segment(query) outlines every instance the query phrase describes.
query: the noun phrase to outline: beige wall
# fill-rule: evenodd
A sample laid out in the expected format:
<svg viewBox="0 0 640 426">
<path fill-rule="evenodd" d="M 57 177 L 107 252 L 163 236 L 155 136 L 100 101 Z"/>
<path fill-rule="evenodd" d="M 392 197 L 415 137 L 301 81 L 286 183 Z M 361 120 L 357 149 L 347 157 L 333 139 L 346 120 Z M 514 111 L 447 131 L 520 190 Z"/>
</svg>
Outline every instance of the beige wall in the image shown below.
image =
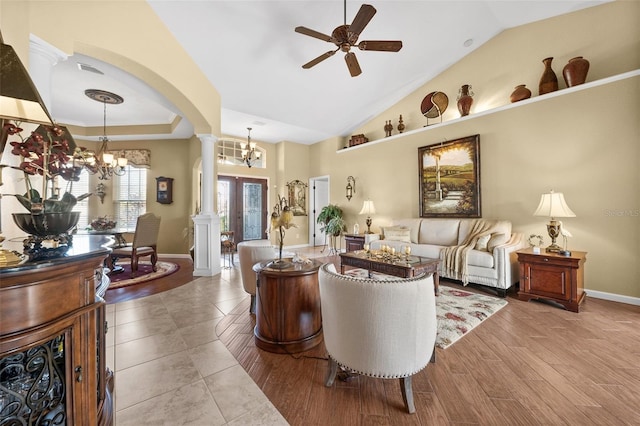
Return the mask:
<svg viewBox="0 0 640 426">
<path fill-rule="evenodd" d="M 362 229 L 365 219 L 357 214 L 365 198 L 372 198 L 378 211 L 374 218 L 373 229 L 385 224 L 395 217 L 418 217 L 418 147 L 480 133 L 481 148 L 482 217 L 510 219 L 518 232 L 544 234 L 547 245 L 549 241 L 545 226 L 547 219 L 532 216 L 541 194 L 552 189 L 563 194 L 577 216 L 563 221 L 574 237 L 569 240 L 569 249 L 587 251 L 585 285 L 589 289 L 640 298 L 637 280 L 639 269 L 637 260 L 640 247 L 640 169 L 636 166 L 640 160 L 640 78 L 636 77 L 619 82 L 525 104 L 493 114 L 473 117 L 474 113 L 508 104 L 508 96 L 516 84 L 526 83 L 537 96 L 537 82 L 543 70 L 541 60 L 548 56 L 556 56 L 554 67 L 564 89 L 560 70 L 571 57 L 582 55 L 592 63 L 587 82 L 640 68 L 640 28 L 637 24 L 640 8 L 637 2 L 616 2 L 504 32 L 354 133 L 364 133 L 372 140 L 384 138 L 383 123 L 402 114 L 409 132 L 427 125 L 419 110 L 421 99 L 435 89 L 446 92 L 451 102 L 444 116 L 445 122 L 459 117 L 454 99 L 461 84 L 473 84 L 475 100 L 470 117 L 445 125 L 414 132 L 379 143 L 337 153 L 346 141 L 336 138 L 311 146 L 311 158 L 322 158 L 310 165 L 311 175 L 331 175 L 331 199 L 345 209 L 349 226 L 358 221 Z M 356 177 L 358 192 L 349 204 L 343 196 L 348 174 Z"/>
<path fill-rule="evenodd" d="M 13 46 L 28 69 L 29 33 L 34 34 L 67 54 L 82 53 L 115 65 L 141 79 L 170 100 L 193 125 L 196 133 L 220 135 L 220 97 L 215 89 L 158 18 L 145 0 L 126 1 L 126 14 L 122 9 L 125 2 L 115 1 L 63 1 L 41 2 L 2 0 L 0 4 L 0 26 L 5 42 Z M 192 183 L 200 154 L 200 141 L 194 138 L 190 142 L 182 141 L 112 142 L 109 148 L 149 148 L 152 152 L 152 168 L 149 173 L 148 192 L 148 210 L 162 215 L 161 233 L 158 246 L 161 253 L 187 253 L 188 239 L 183 238 L 183 231 L 190 222 L 189 216 L 193 214 L 197 192 L 192 190 Z M 155 177 L 163 175 L 174 178 L 174 204 L 162 205 L 155 202 Z M 17 230 L 11 221 L 9 213 L 22 209 L 11 196 L 3 199 L 2 223 L 6 236 L 13 236 Z M 21 174 L 7 168 L 3 178 L 11 184 L 3 186 L 2 193 L 23 193 L 24 189 L 18 180 Z M 91 200 L 92 216 L 108 212 L 109 195 L 101 206 L 97 199 Z M 97 25 L 96 17 L 102 22 L 109 22 L 107 32 L 104 25 Z M 180 144 L 188 145 L 188 149 L 175 149 Z M 94 188 L 98 181 L 91 183 Z M 81 142 L 87 146 L 92 144 Z"/>
</svg>

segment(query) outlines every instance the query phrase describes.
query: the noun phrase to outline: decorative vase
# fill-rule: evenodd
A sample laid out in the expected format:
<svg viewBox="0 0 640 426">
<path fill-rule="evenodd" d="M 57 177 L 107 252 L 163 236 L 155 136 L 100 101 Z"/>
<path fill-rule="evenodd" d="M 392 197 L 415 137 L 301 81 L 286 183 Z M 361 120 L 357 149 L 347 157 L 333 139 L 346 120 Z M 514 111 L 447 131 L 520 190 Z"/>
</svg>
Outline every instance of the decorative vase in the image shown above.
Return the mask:
<svg viewBox="0 0 640 426">
<path fill-rule="evenodd" d="M 399 133 L 403 133 L 403 132 L 405 128 L 405 124 L 404 126 L 402 115 L 400 115 L 399 118 L 399 123 L 397 128 L 399 132 Z"/>
<path fill-rule="evenodd" d="M 516 86 L 514 91 L 511 93 L 510 98 L 511 103 L 517 102 L 531 97 L 531 91 L 523 84 Z"/>
<path fill-rule="evenodd" d="M 558 82 L 557 77 L 551 66 L 552 61 L 554 57 L 548 57 L 542 61 L 545 67 L 539 83 L 539 95 L 541 95 L 552 92 L 558 90 Z"/>
<path fill-rule="evenodd" d="M 386 137 L 391 136 L 393 128 L 393 126 L 391 122 L 391 120 L 389 120 L 385 122 L 384 131 L 385 129 L 385 135 Z"/>
<path fill-rule="evenodd" d="M 77 224 L 79 218 L 80 212 L 66 212 L 62 213 L 44 213 L 40 214 L 24 213 L 13 213 L 12 216 L 17 226 L 30 236 L 23 241 L 24 253 L 28 256 L 30 260 L 36 260 L 62 257 L 72 245 L 73 236 L 70 232 Z M 48 247 L 43 246 L 43 242 L 49 240 L 53 242 L 53 247 Z"/>
<path fill-rule="evenodd" d="M 571 87 L 582 84 L 586 81 L 586 77 L 589 69 L 590 64 L 589 61 L 580 56 L 570 59 L 563 69 L 563 76 L 567 87 Z"/>
<path fill-rule="evenodd" d="M 471 90 L 471 85 L 466 84 L 461 86 L 457 100 L 457 104 L 459 112 L 460 112 L 461 116 L 466 116 L 469 114 L 471 106 L 473 102 L 473 97 L 474 93 Z"/>
</svg>

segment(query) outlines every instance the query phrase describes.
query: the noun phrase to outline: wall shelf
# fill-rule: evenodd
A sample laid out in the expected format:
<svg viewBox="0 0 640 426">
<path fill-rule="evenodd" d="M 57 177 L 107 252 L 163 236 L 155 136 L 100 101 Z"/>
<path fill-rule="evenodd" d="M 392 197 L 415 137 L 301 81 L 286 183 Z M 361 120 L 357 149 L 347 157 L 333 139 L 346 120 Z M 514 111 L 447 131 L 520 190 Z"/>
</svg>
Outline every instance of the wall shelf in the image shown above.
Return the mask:
<svg viewBox="0 0 640 426">
<path fill-rule="evenodd" d="M 521 101 L 504 105 L 447 121 L 426 126 L 399 134 L 371 141 L 358 145 L 343 148 L 336 151 L 338 154 L 393 140 L 407 136 L 458 123 L 497 113 L 522 106 L 581 91 L 609 84 L 619 81 L 635 77 L 640 75 L 640 69 L 631 71 L 572 87 L 537 96 Z"/>
</svg>

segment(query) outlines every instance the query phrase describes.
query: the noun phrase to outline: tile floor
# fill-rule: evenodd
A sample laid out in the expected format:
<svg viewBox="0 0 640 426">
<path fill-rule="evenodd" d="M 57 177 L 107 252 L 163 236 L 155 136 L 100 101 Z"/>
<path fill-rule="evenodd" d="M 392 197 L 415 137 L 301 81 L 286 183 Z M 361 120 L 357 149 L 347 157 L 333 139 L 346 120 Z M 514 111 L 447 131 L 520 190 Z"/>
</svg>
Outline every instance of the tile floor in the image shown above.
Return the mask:
<svg viewBox="0 0 640 426">
<path fill-rule="evenodd" d="M 117 426 L 136 425 L 284 425 L 288 424 L 217 337 L 215 330 L 217 322 L 248 296 L 243 290 L 237 261 L 234 269 L 222 269 L 221 274 L 213 277 L 200 277 L 178 288 L 146 297 L 107 306 L 109 329 L 107 336 L 107 365 L 115 371 L 114 407 Z M 295 250 L 308 256 L 321 255 L 320 248 Z"/>
</svg>

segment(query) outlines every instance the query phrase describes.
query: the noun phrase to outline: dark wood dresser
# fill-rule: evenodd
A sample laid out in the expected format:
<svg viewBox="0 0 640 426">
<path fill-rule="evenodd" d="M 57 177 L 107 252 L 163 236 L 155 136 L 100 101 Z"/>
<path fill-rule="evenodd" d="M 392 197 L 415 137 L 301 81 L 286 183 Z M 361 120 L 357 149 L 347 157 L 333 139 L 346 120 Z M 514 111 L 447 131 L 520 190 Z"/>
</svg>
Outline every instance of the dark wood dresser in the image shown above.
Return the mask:
<svg viewBox="0 0 640 426">
<path fill-rule="evenodd" d="M 61 258 L 26 263 L 0 269 L 0 424 L 20 424 L 113 425 L 112 395 L 113 375 L 105 364 L 105 336 L 107 329 L 104 295 L 109 284 L 108 278 L 102 274 L 103 262 L 110 250 L 103 245 L 109 241 L 105 237 L 75 236 L 73 247 Z"/>
</svg>

